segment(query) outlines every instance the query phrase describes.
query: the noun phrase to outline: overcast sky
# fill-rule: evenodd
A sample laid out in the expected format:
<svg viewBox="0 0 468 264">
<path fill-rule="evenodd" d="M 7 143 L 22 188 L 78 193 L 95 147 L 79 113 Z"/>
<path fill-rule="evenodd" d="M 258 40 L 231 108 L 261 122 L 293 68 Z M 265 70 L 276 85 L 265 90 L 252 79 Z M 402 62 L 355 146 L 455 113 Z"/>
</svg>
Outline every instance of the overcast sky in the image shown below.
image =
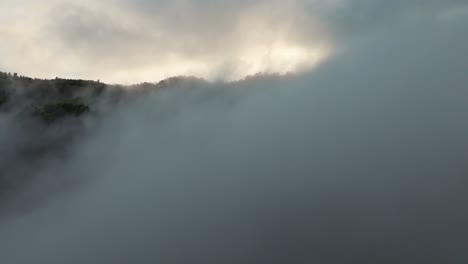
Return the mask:
<svg viewBox="0 0 468 264">
<path fill-rule="evenodd" d="M 214 79 L 235 79 L 259 72 L 291 72 L 315 66 L 337 50 L 349 40 L 392 25 L 401 20 L 437 18 L 441 16 L 467 16 L 467 4 L 462 0 L 392 0 L 253 0 L 249 1 L 213 0 L 104 0 L 97 1 L 84 0 L 0 0 L 0 70 L 16 72 L 30 76 L 53 78 L 57 76 L 103 80 L 109 82 L 132 83 L 142 81 L 154 81 L 174 75 L 185 74 Z"/>
</svg>

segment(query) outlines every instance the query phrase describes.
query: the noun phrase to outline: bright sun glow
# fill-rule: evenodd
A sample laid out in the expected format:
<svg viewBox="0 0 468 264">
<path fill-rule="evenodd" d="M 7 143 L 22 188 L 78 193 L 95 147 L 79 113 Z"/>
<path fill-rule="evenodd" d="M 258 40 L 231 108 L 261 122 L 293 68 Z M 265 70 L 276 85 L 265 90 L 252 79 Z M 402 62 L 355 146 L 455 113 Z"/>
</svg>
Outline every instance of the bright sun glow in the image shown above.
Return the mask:
<svg viewBox="0 0 468 264">
<path fill-rule="evenodd" d="M 319 47 L 303 47 L 282 42 L 266 48 L 260 48 L 254 49 L 248 52 L 242 57 L 247 67 L 244 67 L 237 75 L 244 76 L 261 72 L 264 73 L 275 73 L 284 74 L 298 71 L 307 68 L 312 68 L 320 63 L 328 54 L 327 48 Z M 234 78 L 238 78 L 240 76 L 233 76 Z"/>
</svg>

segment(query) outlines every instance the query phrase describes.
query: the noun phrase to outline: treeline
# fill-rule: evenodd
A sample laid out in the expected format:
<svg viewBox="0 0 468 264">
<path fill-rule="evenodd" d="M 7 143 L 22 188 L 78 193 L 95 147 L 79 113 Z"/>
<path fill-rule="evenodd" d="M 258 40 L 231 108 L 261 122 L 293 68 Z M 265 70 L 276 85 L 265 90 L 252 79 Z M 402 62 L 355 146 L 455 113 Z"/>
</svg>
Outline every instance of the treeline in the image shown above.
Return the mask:
<svg viewBox="0 0 468 264">
<path fill-rule="evenodd" d="M 168 78 L 157 82 L 146 82 L 127 86 L 106 84 L 99 81 L 74 79 L 54 78 L 56 79 L 44 79 L 32 78 L 14 73 L 0 72 L 0 113 L 2 112 L 14 110 L 31 114 L 31 116 L 41 117 L 48 122 L 54 122 L 68 116 L 76 117 L 88 112 L 93 108 L 93 103 L 105 99 L 112 102 L 119 102 L 123 100 L 130 100 L 141 93 L 155 91 L 168 88 L 185 88 L 208 87 L 212 84 L 203 79 L 191 76 L 181 76 Z"/>
<path fill-rule="evenodd" d="M 88 112 L 91 108 L 91 102 L 96 101 L 109 86 L 98 81 L 83 80 L 65 79 L 57 78 L 49 80 L 45 79 L 35 79 L 13 73 L 0 72 L 0 112 L 17 112 L 42 119 L 45 123 L 52 123 L 63 118 L 80 116 Z"/>
<path fill-rule="evenodd" d="M 139 92 L 153 91 L 170 87 L 187 87 L 202 86 L 206 84 L 206 81 L 193 77 L 173 77 L 157 82 L 151 83 L 147 82 L 128 86 L 116 85 L 109 85 L 99 81 L 74 79 L 54 78 L 56 79 L 44 79 L 32 78 L 13 73 L 0 72 L 0 112 L 10 111 L 14 110 L 17 112 L 27 113 L 34 117 L 39 117 L 47 123 L 53 123 L 58 120 L 68 117 L 77 117 L 89 112 L 93 108 L 93 104 L 104 99 L 113 102 L 117 102 L 131 98 L 131 94 L 140 94 Z"/>
</svg>

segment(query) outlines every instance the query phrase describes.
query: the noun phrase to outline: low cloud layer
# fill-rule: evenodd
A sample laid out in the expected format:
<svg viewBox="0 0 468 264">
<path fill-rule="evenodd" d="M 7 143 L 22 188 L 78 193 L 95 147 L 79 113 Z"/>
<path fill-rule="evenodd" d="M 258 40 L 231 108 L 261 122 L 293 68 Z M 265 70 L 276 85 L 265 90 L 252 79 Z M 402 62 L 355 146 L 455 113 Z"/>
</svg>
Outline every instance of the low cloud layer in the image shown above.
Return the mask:
<svg viewBox="0 0 468 264">
<path fill-rule="evenodd" d="M 467 113 L 468 21 L 461 2 L 442 4 L 432 0 L 434 8 L 421 8 L 422 17 L 398 16 L 407 18 L 394 23 L 381 22 L 342 41 L 338 52 L 315 70 L 283 78 L 262 78 L 227 84 L 220 82 L 193 89 L 177 87 L 138 98 L 104 114 L 98 123 L 86 127 L 85 136 L 72 149 L 71 156 L 57 163 L 53 158 L 35 172 L 39 180 L 28 188 L 41 197 L 48 195 L 48 182 L 65 175 L 70 179 L 86 179 L 87 183 L 64 194 L 52 195 L 49 202 L 25 214 L 5 214 L 0 223 L 0 259 L 5 264 L 48 263 L 283 263 L 467 263 L 468 257 L 465 248 L 468 237 L 467 185 L 468 133 Z M 389 8 L 378 0 L 370 12 L 364 12 L 363 19 L 369 21 L 390 21 L 378 15 L 371 19 L 365 14 L 378 14 Z M 415 11 L 416 1 L 396 1 L 394 15 Z M 346 10 L 372 1 L 336 2 Z M 347 23 L 336 22 L 331 32 L 341 32 Z M 2 142 L 10 142 L 13 134 L 4 132 L 2 124 Z M 151 3 L 140 9 L 136 12 L 153 12 Z"/>
</svg>

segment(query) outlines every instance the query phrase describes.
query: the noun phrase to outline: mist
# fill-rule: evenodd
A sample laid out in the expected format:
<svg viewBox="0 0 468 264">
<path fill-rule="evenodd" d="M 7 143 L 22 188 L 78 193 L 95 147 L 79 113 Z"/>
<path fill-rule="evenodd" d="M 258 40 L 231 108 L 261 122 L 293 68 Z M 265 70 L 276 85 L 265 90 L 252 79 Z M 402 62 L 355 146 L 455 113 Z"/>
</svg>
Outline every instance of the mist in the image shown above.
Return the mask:
<svg viewBox="0 0 468 264">
<path fill-rule="evenodd" d="M 376 4 L 360 18 L 372 22 L 373 27 L 360 27 L 358 23 L 342 23 L 333 17 L 368 1 L 352 1 L 337 12 L 329 15 L 331 31 L 342 37 L 336 51 L 316 68 L 284 76 L 260 76 L 234 82 L 215 81 L 181 85 L 147 93 L 129 92 L 131 99 L 112 105 L 101 103 L 98 116 L 89 116 L 80 121 L 79 128 L 66 123 L 36 139 L 43 143 L 72 131 L 80 131 L 64 150 L 54 150 L 31 163 L 16 154 L 19 147 L 30 144 L 32 130 L 19 125 L 14 113 L 0 113 L 0 169 L 14 163 L 33 179 L 9 197 L 9 203 L 0 209 L 0 261 L 5 264 L 56 263 L 402 263 L 466 263 L 468 259 L 467 161 L 468 157 L 468 89 L 468 19 L 465 11 L 454 12 L 453 5 L 432 5 L 418 16 L 410 16 L 419 0 L 392 6 L 392 16 L 380 17 L 380 5 Z M 347 25 L 356 30 L 347 36 L 339 34 Z"/>
</svg>

